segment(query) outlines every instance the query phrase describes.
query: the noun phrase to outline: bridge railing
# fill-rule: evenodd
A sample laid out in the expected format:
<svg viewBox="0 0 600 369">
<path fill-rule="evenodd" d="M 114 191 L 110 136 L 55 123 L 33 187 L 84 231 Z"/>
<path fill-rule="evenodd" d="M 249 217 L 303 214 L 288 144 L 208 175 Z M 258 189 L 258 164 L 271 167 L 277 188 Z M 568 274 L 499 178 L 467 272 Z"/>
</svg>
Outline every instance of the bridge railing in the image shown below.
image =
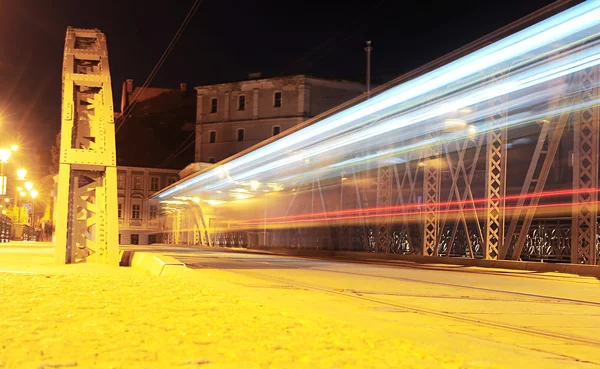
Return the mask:
<svg viewBox="0 0 600 369">
<path fill-rule="evenodd" d="M 11 218 L 6 215 L 2 214 L 0 214 L 0 242 L 4 243 L 5 242 L 9 242 L 11 238 L 12 221 Z"/>
</svg>

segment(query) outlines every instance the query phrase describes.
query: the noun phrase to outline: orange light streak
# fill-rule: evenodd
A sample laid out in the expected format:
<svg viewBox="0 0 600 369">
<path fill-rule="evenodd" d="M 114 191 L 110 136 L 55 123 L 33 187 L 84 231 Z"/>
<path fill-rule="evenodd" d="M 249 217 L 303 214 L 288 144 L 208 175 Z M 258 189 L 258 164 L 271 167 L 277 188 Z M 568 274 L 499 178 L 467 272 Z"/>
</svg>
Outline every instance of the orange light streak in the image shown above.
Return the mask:
<svg viewBox="0 0 600 369">
<path fill-rule="evenodd" d="M 362 213 L 396 211 L 423 207 L 425 203 L 415 203 L 398 206 L 375 207 L 360 209 L 337 210 L 337 211 L 303 214 L 286 216 L 282 216 L 266 218 L 267 221 L 286 220 L 286 223 L 292 220 L 300 219 L 310 217 L 325 217 L 324 220 L 336 220 L 343 219 L 335 216 L 340 215 L 344 215 Z M 532 198 L 537 196 L 542 197 L 549 197 L 578 194 L 588 192 L 600 192 L 600 189 L 568 189 L 564 190 L 547 191 L 537 194 L 533 193 L 522 195 L 513 195 L 502 197 L 506 201 L 510 201 L 515 200 Z M 469 205 L 486 203 L 488 198 L 478 198 L 480 199 L 441 202 L 436 205 L 439 207 L 446 207 L 462 205 Z M 257 218 L 242 221 L 242 223 L 264 222 L 265 218 Z M 463 211 L 471 211 L 474 209 L 472 208 L 463 208 Z M 456 208 L 449 211 L 452 212 L 460 211 L 462 209 Z M 383 216 L 389 214 L 375 214 L 370 216 Z M 486 210 L 481 208 L 476 210 Z"/>
<path fill-rule="evenodd" d="M 375 218 L 383 216 L 407 216 L 422 215 L 425 211 L 425 209 L 414 212 L 399 212 L 388 214 L 370 214 L 353 216 L 339 217 L 326 217 L 307 219 L 293 220 L 294 223 L 302 223 L 313 222 L 328 221 L 353 220 L 371 218 Z M 566 206 L 570 208 L 574 205 L 599 205 L 600 201 L 596 202 L 575 202 L 561 203 L 537 205 L 538 206 L 529 205 L 506 207 L 502 208 L 505 210 L 524 210 L 532 208 L 539 209 L 558 207 L 564 208 Z M 271 221 L 267 218 L 268 223 L 273 224 L 279 224 L 292 223 L 292 220 L 288 221 Z M 443 214 L 446 213 L 456 213 L 459 209 L 448 209 L 439 211 L 437 212 Z M 241 224 L 261 224 L 265 221 L 264 219 L 259 222 L 250 222 L 252 221 L 241 222 Z M 484 211 L 486 210 L 481 208 L 477 211 Z"/>
</svg>

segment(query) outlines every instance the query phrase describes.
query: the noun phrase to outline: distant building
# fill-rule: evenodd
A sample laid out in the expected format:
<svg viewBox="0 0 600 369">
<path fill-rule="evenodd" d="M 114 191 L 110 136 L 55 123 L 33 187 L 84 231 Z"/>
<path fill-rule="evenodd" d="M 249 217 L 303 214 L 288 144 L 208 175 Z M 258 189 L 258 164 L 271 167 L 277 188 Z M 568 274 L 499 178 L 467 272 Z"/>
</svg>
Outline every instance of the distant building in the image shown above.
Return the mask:
<svg viewBox="0 0 600 369">
<path fill-rule="evenodd" d="M 116 135 L 117 165 L 177 169 L 181 169 L 194 160 L 194 142 L 196 99 L 193 92 L 188 90 L 186 83 L 181 83 L 179 87 L 174 89 L 149 87 L 145 88 L 135 87 L 133 80 L 129 79 L 123 83 L 121 102 L 121 113 L 117 114 L 116 123 L 117 131 Z"/>
<path fill-rule="evenodd" d="M 197 94 L 195 149 L 195 162 L 203 162 L 214 163 L 233 155 L 282 132 L 300 123 L 359 95 L 365 91 L 365 85 L 355 82 L 317 78 L 302 75 L 288 77 L 257 79 L 238 82 L 209 85 L 195 87 Z"/>
<path fill-rule="evenodd" d="M 150 195 L 179 180 L 179 171 L 170 169 L 118 166 L 117 171 L 118 205 L 119 231 L 119 244 L 149 244 L 161 242 L 162 226 L 159 222 L 157 205 L 149 204 L 148 199 Z"/>
</svg>

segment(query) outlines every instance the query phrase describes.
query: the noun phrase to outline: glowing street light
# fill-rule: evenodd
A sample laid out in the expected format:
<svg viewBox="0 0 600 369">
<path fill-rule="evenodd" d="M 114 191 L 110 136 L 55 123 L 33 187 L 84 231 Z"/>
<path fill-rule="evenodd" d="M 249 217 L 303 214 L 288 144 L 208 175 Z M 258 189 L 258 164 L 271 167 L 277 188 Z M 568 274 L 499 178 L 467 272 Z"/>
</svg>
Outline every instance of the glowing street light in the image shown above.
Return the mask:
<svg viewBox="0 0 600 369">
<path fill-rule="evenodd" d="M 30 194 L 33 199 L 34 199 L 38 196 L 39 192 L 38 191 L 34 189 L 35 190 L 31 190 Z"/>
<path fill-rule="evenodd" d="M 20 194 L 21 197 L 23 197 L 27 195 L 27 192 L 23 191 L 21 191 Z"/>
<path fill-rule="evenodd" d="M 8 149 L 0 149 L 0 161 L 3 163 L 7 163 L 11 155 L 11 151 Z"/>
<path fill-rule="evenodd" d="M 17 151 L 19 147 L 16 145 L 11 145 L 10 149 L 13 151 Z"/>
<path fill-rule="evenodd" d="M 24 183 L 24 186 L 27 191 L 31 191 L 34 185 L 33 184 L 33 183 L 28 181 Z"/>
<path fill-rule="evenodd" d="M 24 180 L 27 173 L 27 170 L 26 170 L 22 168 L 17 170 L 17 176 L 19 180 Z"/>
</svg>

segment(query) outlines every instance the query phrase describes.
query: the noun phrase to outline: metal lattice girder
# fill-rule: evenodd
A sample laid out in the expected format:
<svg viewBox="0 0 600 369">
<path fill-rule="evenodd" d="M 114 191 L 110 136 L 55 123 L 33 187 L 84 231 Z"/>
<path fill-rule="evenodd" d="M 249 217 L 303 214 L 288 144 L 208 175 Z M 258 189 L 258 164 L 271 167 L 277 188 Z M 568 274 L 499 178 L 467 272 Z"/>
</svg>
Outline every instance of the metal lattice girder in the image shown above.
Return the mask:
<svg viewBox="0 0 600 369">
<path fill-rule="evenodd" d="M 66 36 L 63 67 L 63 91 L 60 160 L 58 181 L 56 239 L 56 262 L 60 264 L 82 262 L 94 262 L 119 265 L 115 137 L 111 83 L 105 35 L 96 29 L 77 29 L 69 27 Z"/>
<path fill-rule="evenodd" d="M 404 167 L 401 180 L 397 164 L 393 166 L 394 176 L 396 180 L 397 188 L 397 197 L 394 205 L 399 206 L 397 205 L 403 206 L 408 203 L 417 203 L 417 191 L 415 190 L 418 177 L 423 166 L 419 165 L 419 160 L 413 160 L 413 155 L 419 155 L 409 151 L 405 158 L 406 165 Z M 402 216 L 400 219 L 406 232 L 411 253 L 416 254 L 420 253 L 422 245 L 414 240 L 416 239 L 414 229 L 410 225 L 406 217 Z M 403 196 L 405 191 L 407 192 L 407 197 Z"/>
<path fill-rule="evenodd" d="M 596 265 L 598 252 L 597 245 L 597 220 L 598 212 L 597 208 L 598 168 L 598 161 L 599 109 L 595 101 L 598 97 L 599 67 L 593 67 L 580 71 L 577 75 L 576 80 L 585 109 L 575 112 L 574 129 L 574 138 L 573 187 L 575 191 L 573 198 L 572 240 L 571 251 L 571 263 Z"/>
<path fill-rule="evenodd" d="M 489 101 L 495 113 L 488 118 L 491 122 L 494 128 L 488 132 L 487 138 L 486 185 L 487 203 L 485 237 L 485 249 L 484 258 L 493 260 L 498 258 L 500 248 L 501 250 L 504 240 L 504 223 L 506 175 L 506 166 L 507 156 L 504 142 L 506 139 L 507 133 L 506 128 L 496 128 L 505 126 L 508 114 L 506 107 L 508 99 L 508 95 L 501 95 Z"/>
<path fill-rule="evenodd" d="M 423 243 L 422 252 L 424 256 L 438 256 L 439 208 L 439 200 L 440 178 L 439 172 L 440 160 L 440 149 L 438 145 L 432 145 L 425 149 L 424 162 L 424 215 L 423 224 L 424 228 L 423 235 Z M 428 134 L 427 138 L 431 138 L 432 134 Z"/>
<path fill-rule="evenodd" d="M 460 219 L 455 219 L 454 222 L 450 239 L 446 251 L 446 256 L 449 256 L 454 244 L 458 230 L 459 222 L 464 226 L 465 233 L 469 233 L 467 218 L 467 212 L 475 220 L 474 225 L 476 233 L 480 239 L 484 239 L 481 229 L 475 204 L 471 186 L 479 158 L 483 141 L 483 134 L 477 137 L 467 137 L 462 143 L 454 142 L 455 148 L 451 149 L 450 144 L 445 145 L 446 149 L 446 157 L 452 180 L 452 185 L 449 192 L 448 203 L 446 211 L 441 222 L 440 229 L 444 229 L 451 204 L 451 202 L 455 197 L 458 201 Z M 468 164 L 465 157 L 470 146 L 471 141 L 474 141 L 475 150 L 471 155 L 471 160 Z M 474 258 L 475 254 L 471 239 L 467 236 L 466 240 L 468 244 L 469 257 Z M 450 153 L 455 151 L 458 152 L 458 160 L 454 169 Z M 460 178 L 465 185 L 461 196 L 459 182 Z M 464 206 L 469 203 L 468 209 Z"/>
<path fill-rule="evenodd" d="M 194 224 L 195 230 L 197 229 L 199 234 L 198 239 L 199 244 L 206 245 L 212 247 L 212 244 L 209 232 L 209 230 L 205 221 L 204 215 L 201 206 L 195 203 L 191 203 L 188 208 L 191 209 L 191 215 L 194 219 Z M 199 230 L 202 229 L 202 231 Z"/>
<path fill-rule="evenodd" d="M 542 123 L 542 127 L 529 169 L 528 170 L 516 208 L 511 217 L 511 222 L 505 237 L 506 240 L 511 240 L 515 233 L 521 212 L 520 208 L 525 204 L 528 205 L 524 211 L 525 213 L 512 255 L 513 260 L 519 259 L 527 238 L 528 233 L 534 217 L 551 168 L 562 137 L 570 115 L 569 109 L 565 109 L 564 113 L 552 119 L 550 123 Z M 556 106 L 563 105 L 567 108 L 572 104 L 573 99 L 566 99 L 560 96 L 551 103 Z M 502 259 L 507 254 L 509 241 L 507 242 L 501 250 Z M 526 199 L 524 195 L 531 192 L 531 187 L 534 182 L 533 195 Z M 542 165 L 538 168 L 540 162 L 543 158 Z"/>
<path fill-rule="evenodd" d="M 182 211 L 178 209 L 177 209 L 173 218 L 173 240 L 174 244 L 181 244 L 182 226 Z"/>
<path fill-rule="evenodd" d="M 391 203 L 393 180 L 393 168 L 391 165 L 381 164 L 378 168 L 377 197 L 377 207 L 380 211 L 381 215 L 378 219 L 377 236 L 377 252 L 381 252 L 390 253 L 390 243 L 391 213 L 390 209 Z M 386 209 L 382 211 L 381 209 Z"/>
</svg>

